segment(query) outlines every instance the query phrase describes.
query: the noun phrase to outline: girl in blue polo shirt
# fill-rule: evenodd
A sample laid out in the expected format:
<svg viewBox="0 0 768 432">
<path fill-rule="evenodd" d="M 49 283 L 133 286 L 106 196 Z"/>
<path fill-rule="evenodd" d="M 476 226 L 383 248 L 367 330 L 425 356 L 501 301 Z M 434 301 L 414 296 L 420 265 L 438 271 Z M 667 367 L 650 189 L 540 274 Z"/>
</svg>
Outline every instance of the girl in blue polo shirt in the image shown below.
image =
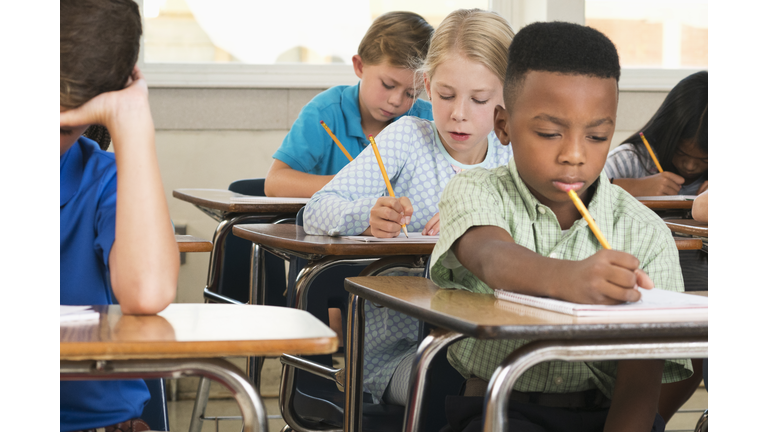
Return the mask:
<svg viewBox="0 0 768 432">
<path fill-rule="evenodd" d="M 432 116 L 430 103 L 417 98 L 423 80 L 415 74 L 427 52 L 433 29 L 421 16 L 410 12 L 391 12 L 380 16 L 372 24 L 359 45 L 358 54 L 352 57 L 354 70 L 360 81 L 357 85 L 333 87 L 319 94 L 303 108 L 281 146 L 273 156 L 274 160 L 265 181 L 265 191 L 268 196 L 310 197 L 332 179 L 335 174 L 350 161 L 335 144 L 319 122 L 324 121 L 354 159 L 368 144 L 367 135 L 376 136 L 389 124 L 406 114 L 430 120 Z"/>
<path fill-rule="evenodd" d="M 141 20 L 137 4 L 131 0 L 60 0 L 60 304 L 65 305 L 98 305 L 119 303 L 123 314 L 154 314 L 164 309 L 175 297 L 179 265 L 178 247 L 173 234 L 155 153 L 153 121 L 150 114 L 146 81 L 135 65 L 138 56 Z M 150 395 L 143 380 L 60 382 L 60 431 L 67 431 L 117 427 L 121 431 L 141 431 L 150 429 L 139 418 Z M 114 154 L 101 150 L 94 141 L 80 136 L 91 123 L 106 126 L 112 138 Z"/>
</svg>

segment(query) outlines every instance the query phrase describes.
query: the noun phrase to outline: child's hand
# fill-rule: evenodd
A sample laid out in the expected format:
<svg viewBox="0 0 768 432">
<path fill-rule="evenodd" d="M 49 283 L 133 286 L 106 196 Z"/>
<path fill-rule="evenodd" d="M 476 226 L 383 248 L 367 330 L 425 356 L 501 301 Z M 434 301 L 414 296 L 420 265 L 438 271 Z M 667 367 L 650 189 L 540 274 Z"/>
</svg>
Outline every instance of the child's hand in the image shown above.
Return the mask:
<svg viewBox="0 0 768 432">
<path fill-rule="evenodd" d="M 147 85 L 142 74 L 138 68 L 134 67 L 133 71 L 126 84 L 125 89 L 100 94 L 77 108 L 65 111 L 60 113 L 60 127 L 72 127 L 95 124 L 105 125 L 112 135 L 116 134 L 115 128 L 122 124 L 134 124 L 138 120 L 146 120 L 142 115 L 149 114 L 148 91 Z"/>
<path fill-rule="evenodd" d="M 426 235 L 432 236 L 438 234 L 440 229 L 440 222 L 439 211 L 429 220 L 421 234 Z"/>
<path fill-rule="evenodd" d="M 630 254 L 612 250 L 601 250 L 592 256 L 582 261 L 564 262 L 564 267 L 560 275 L 555 276 L 556 282 L 559 286 L 554 296 L 572 302 L 590 304 L 618 304 L 629 301 L 633 302 L 641 299 L 641 293 L 633 288 L 637 286 L 648 289 L 653 289 L 653 283 L 648 275 L 638 268 L 639 260 Z"/>
<path fill-rule="evenodd" d="M 371 233 L 374 237 L 383 238 L 390 238 L 398 236 L 402 225 L 410 223 L 410 220 L 413 213 L 413 208 L 410 201 L 407 197 L 394 198 L 390 197 L 380 197 L 371 210 L 370 215 L 370 221 Z"/>
<path fill-rule="evenodd" d="M 668 171 L 639 179 L 638 180 L 638 189 L 635 193 L 635 196 L 651 196 L 674 195 L 678 194 L 685 180 L 682 176 Z"/>
<path fill-rule="evenodd" d="M 708 180 L 706 181 L 704 181 L 702 185 L 699 188 L 696 195 L 699 195 L 708 190 Z"/>
</svg>

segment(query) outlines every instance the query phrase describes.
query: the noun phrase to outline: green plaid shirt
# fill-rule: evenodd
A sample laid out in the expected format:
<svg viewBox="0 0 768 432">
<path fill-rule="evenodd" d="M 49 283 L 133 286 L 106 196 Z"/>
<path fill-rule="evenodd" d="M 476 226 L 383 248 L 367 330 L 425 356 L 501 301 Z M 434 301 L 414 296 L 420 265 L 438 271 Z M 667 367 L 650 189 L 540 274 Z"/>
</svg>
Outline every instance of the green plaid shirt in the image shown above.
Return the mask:
<svg viewBox="0 0 768 432">
<path fill-rule="evenodd" d="M 507 165 L 490 170 L 476 169 L 459 174 L 448 183 L 439 202 L 441 225 L 440 238 L 432 254 L 431 277 L 438 286 L 482 293 L 493 293 L 492 289 L 461 265 L 450 248 L 457 239 L 473 226 L 497 226 L 509 232 L 517 244 L 551 258 L 569 260 L 583 260 L 597 252 L 601 247 L 584 219 L 577 220 L 570 230 L 563 232 L 554 213 L 535 198 L 519 177 L 514 160 Z M 618 186 L 611 185 L 606 175 L 602 172 L 588 209 L 613 249 L 628 252 L 640 260 L 640 266 L 652 279 L 657 288 L 681 292 L 684 286 L 676 246 L 669 230 L 659 217 Z M 557 393 L 576 392 L 596 388 L 610 398 L 613 393 L 617 370 L 617 361 L 589 362 L 568 362 L 557 361 L 535 365 L 514 384 L 517 391 Z M 489 380 L 495 369 L 510 353 L 528 342 L 524 340 L 481 340 L 469 338 L 450 346 L 448 357 L 450 362 L 464 377 L 475 376 Z M 670 360 L 665 363 L 663 382 L 679 381 L 693 375 L 690 360 Z"/>
</svg>

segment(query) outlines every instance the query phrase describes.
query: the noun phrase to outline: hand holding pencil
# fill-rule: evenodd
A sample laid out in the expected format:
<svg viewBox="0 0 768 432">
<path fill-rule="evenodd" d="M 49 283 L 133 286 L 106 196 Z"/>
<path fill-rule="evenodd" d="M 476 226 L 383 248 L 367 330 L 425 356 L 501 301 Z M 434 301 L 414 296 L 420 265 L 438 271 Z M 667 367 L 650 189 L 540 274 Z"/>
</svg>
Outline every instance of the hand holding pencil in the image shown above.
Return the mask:
<svg viewBox="0 0 768 432">
<path fill-rule="evenodd" d="M 374 211 L 377 210 L 379 215 L 383 221 L 397 221 L 401 226 L 403 233 L 408 237 L 406 226 L 410 221 L 413 210 L 410 201 L 407 197 L 402 197 L 398 200 L 396 198 L 376 143 L 372 135 L 369 135 L 369 139 L 376 158 L 387 189 L 390 196 L 390 200 L 380 198 L 374 207 L 371 211 L 371 228 L 373 236 L 380 237 L 377 233 L 377 227 L 374 227 Z M 390 207 L 390 211 L 383 210 L 376 208 L 383 206 Z M 382 235 L 382 237 L 394 237 L 397 235 Z M 382 231 L 388 234 L 392 233 L 384 228 Z M 392 214 L 393 210 L 397 214 Z"/>
</svg>

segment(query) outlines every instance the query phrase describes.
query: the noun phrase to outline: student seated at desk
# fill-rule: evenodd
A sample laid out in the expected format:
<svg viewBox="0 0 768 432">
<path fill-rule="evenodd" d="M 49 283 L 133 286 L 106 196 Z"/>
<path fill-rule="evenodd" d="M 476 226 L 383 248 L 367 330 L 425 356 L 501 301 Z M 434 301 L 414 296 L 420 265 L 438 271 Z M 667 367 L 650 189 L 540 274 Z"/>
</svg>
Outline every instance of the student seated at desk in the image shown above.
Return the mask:
<svg viewBox="0 0 768 432">
<path fill-rule="evenodd" d="M 377 136 L 387 125 L 405 115 L 432 120 L 430 103 L 417 98 L 421 89 L 421 75 L 415 75 L 427 52 L 433 29 L 421 16 L 410 12 L 390 12 L 376 18 L 360 43 L 357 54 L 352 59 L 355 73 L 360 80 L 358 85 L 333 87 L 319 94 L 303 108 L 281 146 L 273 156 L 274 160 L 265 180 L 266 196 L 310 197 L 327 183 L 350 161 L 321 125 L 322 120 L 354 159 L 368 144 L 367 135 Z"/>
<path fill-rule="evenodd" d="M 427 94 L 433 102 L 434 122 L 412 117 L 403 117 L 382 131 L 376 142 L 397 199 L 389 196 L 372 147 L 366 149 L 308 202 L 305 212 L 304 229 L 308 234 L 329 235 L 372 235 L 378 237 L 397 237 L 404 223 L 409 231 L 434 236 L 440 229 L 440 218 L 437 212 L 437 205 L 442 188 L 459 172 L 479 167 L 491 168 L 506 164 L 512 155 L 509 147 L 501 144 L 493 131 L 493 108 L 502 104 L 503 79 L 506 66 L 506 51 L 514 35 L 509 24 L 495 13 L 475 9 L 454 11 L 446 17 L 435 32 L 424 66 L 424 77 Z M 367 302 L 364 377 L 365 390 L 371 393 L 375 401 L 401 405 L 405 404 L 412 356 L 415 352 L 419 321 L 386 308 L 372 308 Z M 384 394 L 397 367 L 398 377 Z"/>
<path fill-rule="evenodd" d="M 141 19 L 137 4 L 131 0 L 61 0 L 60 8 L 60 304 L 65 305 L 95 305 L 119 303 L 124 314 L 154 314 L 162 310 L 174 299 L 179 268 L 179 255 L 162 186 L 154 142 L 154 129 L 149 107 L 147 85 L 140 71 L 135 66 L 139 50 Z M 108 430 L 141 431 L 150 429 L 139 418 L 150 394 L 143 380 L 116 381 L 60 381 L 60 431 L 89 430 L 104 427 Z M 93 123 L 106 126 L 113 139 L 114 154 L 101 150 L 95 142 L 80 135 Z"/>
<path fill-rule="evenodd" d="M 684 288 L 675 245 L 669 230 L 657 215 L 601 175 L 615 127 L 618 99 L 619 59 L 613 43 L 599 31 L 567 22 L 535 23 L 521 29 L 512 41 L 504 87 L 504 106 L 496 106 L 495 129 L 501 142 L 511 144 L 514 154 L 508 165 L 489 170 L 479 169 L 460 174 L 448 183 L 440 201 L 441 235 L 432 255 L 431 278 L 441 287 L 488 293 L 501 289 L 583 303 L 616 304 L 641 298 L 634 286 L 680 291 Z M 661 381 L 676 381 L 691 375 L 689 360 L 669 361 L 551 362 L 532 367 L 517 382 L 510 401 L 509 424 L 513 431 L 663 431 L 664 421 L 656 412 Z M 448 361 L 468 380 L 463 396 L 448 397 L 446 409 L 452 431 L 480 431 L 483 396 L 494 369 L 512 352 L 528 342 L 521 340 L 502 341 L 466 339 L 449 347 Z M 566 191 L 575 189 L 614 250 L 603 250 Z"/>
<path fill-rule="evenodd" d="M 625 189 L 633 196 L 688 195 L 699 195 L 708 188 L 708 71 L 701 71 L 686 77 L 670 91 L 653 117 L 638 131 L 609 153 L 605 167 L 606 173 L 613 183 Z M 647 139 L 664 172 L 660 173 L 641 138 L 640 133 Z"/>
</svg>

